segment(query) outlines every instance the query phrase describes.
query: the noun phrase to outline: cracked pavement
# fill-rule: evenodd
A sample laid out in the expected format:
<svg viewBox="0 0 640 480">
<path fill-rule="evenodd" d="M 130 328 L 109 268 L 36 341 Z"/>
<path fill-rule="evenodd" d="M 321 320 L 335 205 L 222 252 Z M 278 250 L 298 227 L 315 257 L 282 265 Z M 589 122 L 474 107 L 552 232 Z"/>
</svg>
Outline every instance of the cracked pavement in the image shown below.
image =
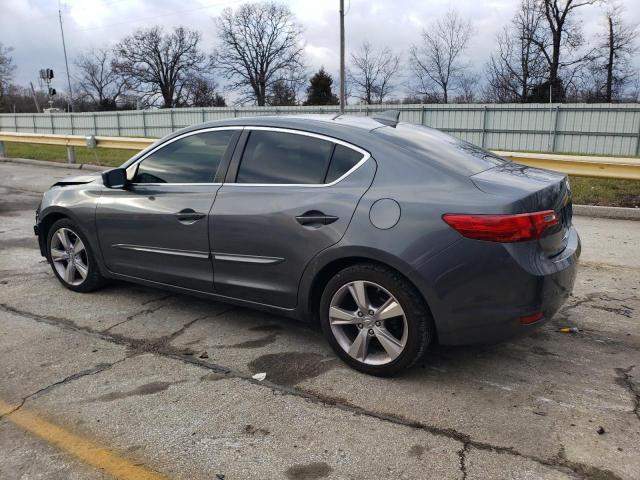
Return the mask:
<svg viewBox="0 0 640 480">
<path fill-rule="evenodd" d="M 32 233 L 33 213 L 41 192 L 57 179 L 77 171 L 0 162 L 0 475 L 2 479 L 112 478 L 12 423 L 15 412 L 28 411 L 170 479 L 238 479 L 407 478 L 452 478 L 635 479 L 640 477 L 640 222 L 575 217 L 583 242 L 582 262 L 573 297 L 553 319 L 529 337 L 498 345 L 458 348 L 432 347 L 422 365 L 395 379 L 380 379 L 359 374 L 337 360 L 316 328 L 255 311 L 125 283 L 115 283 L 98 292 L 82 295 L 62 288 L 39 253 Z M 558 333 L 560 326 L 578 326 L 577 334 Z M 266 372 L 266 381 L 253 380 L 252 374 Z"/>
</svg>

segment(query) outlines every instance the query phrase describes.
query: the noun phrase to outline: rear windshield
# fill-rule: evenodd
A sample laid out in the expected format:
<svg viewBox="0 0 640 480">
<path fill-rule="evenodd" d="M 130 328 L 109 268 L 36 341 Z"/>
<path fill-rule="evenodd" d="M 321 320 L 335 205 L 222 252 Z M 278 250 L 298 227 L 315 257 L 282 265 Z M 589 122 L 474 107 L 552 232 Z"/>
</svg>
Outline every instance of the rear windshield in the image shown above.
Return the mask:
<svg viewBox="0 0 640 480">
<path fill-rule="evenodd" d="M 373 130 L 374 134 L 399 147 L 416 154 L 417 158 L 429 163 L 439 163 L 464 175 L 473 175 L 509 161 L 468 142 L 461 140 L 432 128 L 404 123 L 399 123 L 396 128 L 386 127 Z"/>
</svg>

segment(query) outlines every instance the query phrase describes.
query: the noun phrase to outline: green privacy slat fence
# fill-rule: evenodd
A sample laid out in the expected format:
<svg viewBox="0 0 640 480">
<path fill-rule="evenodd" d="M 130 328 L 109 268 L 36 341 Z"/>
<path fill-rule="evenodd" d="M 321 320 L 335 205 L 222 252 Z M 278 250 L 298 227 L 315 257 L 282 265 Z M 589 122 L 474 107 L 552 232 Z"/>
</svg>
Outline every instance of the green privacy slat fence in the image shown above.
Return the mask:
<svg viewBox="0 0 640 480">
<path fill-rule="evenodd" d="M 436 105 L 390 105 L 348 106 L 345 113 L 359 115 L 371 115 L 389 109 L 400 109 L 402 121 L 434 127 L 486 148 L 501 150 L 574 153 L 579 154 L 633 156 L 640 156 L 640 104 L 496 104 Z M 338 106 L 294 106 L 290 107 L 254 107 L 192 108 L 107 112 L 40 114 L 0 114 L 0 131 L 112 136 L 161 137 L 183 127 L 203 122 L 245 116 L 318 113 L 334 114 L 338 112 Z"/>
</svg>

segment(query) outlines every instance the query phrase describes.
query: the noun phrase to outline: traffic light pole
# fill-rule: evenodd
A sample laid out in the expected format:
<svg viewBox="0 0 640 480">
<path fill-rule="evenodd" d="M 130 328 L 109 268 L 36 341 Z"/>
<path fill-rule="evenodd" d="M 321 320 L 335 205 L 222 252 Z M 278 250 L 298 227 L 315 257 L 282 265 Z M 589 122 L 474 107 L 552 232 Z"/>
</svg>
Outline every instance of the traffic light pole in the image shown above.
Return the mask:
<svg viewBox="0 0 640 480">
<path fill-rule="evenodd" d="M 58 1 L 59 9 L 59 20 L 62 40 L 66 71 L 68 86 L 69 97 L 68 104 L 70 113 L 73 111 L 73 96 L 70 78 L 69 66 L 67 56 L 66 46 L 63 28 L 62 16 L 61 11 L 60 0 Z"/>
</svg>

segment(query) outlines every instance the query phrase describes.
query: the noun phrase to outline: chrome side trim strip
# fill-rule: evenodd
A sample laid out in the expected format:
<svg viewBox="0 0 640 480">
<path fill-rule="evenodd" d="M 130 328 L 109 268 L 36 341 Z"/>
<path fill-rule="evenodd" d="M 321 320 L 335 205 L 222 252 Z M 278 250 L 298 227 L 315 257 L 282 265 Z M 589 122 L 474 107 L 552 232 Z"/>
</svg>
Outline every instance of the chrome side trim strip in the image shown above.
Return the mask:
<svg viewBox="0 0 640 480">
<path fill-rule="evenodd" d="M 203 252 L 183 250 L 152 247 L 124 244 L 115 244 L 111 246 L 114 248 L 152 253 L 185 257 L 205 259 L 209 259 L 209 255 L 207 252 Z"/>
<path fill-rule="evenodd" d="M 285 258 L 277 257 L 258 256 L 248 255 L 232 254 L 211 252 L 215 260 L 222 261 L 237 262 L 259 264 L 277 264 L 283 262 Z"/>
</svg>

